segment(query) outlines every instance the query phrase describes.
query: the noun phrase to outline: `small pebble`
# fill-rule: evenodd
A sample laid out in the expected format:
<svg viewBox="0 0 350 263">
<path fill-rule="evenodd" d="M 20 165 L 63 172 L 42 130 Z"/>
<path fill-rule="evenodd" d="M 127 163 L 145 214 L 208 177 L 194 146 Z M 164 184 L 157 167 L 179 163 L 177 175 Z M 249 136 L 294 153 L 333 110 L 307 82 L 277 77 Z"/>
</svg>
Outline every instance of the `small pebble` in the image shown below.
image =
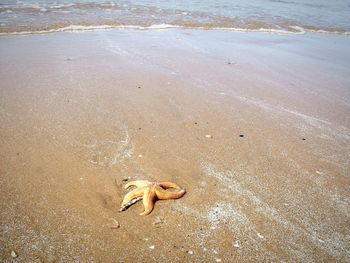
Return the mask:
<svg viewBox="0 0 350 263">
<path fill-rule="evenodd" d="M 262 239 L 265 237 L 259 233 L 257 233 L 258 237 Z"/>
<path fill-rule="evenodd" d="M 13 258 L 17 258 L 18 256 L 18 255 L 15 251 L 11 251 L 11 257 Z"/>
<path fill-rule="evenodd" d="M 189 254 L 192 255 L 193 253 L 194 252 L 190 250 L 186 252 Z"/>
<path fill-rule="evenodd" d="M 137 156 L 140 158 L 144 157 L 140 154 L 140 155 Z"/>
<path fill-rule="evenodd" d="M 239 137 L 241 137 L 241 138 L 245 136 L 242 134 L 240 134 Z"/>
<path fill-rule="evenodd" d="M 208 134 L 204 136 L 207 138 L 213 138 L 213 136 Z"/>
<path fill-rule="evenodd" d="M 240 248 L 241 243 L 240 242 L 239 240 L 236 240 L 234 244 L 235 249 L 236 248 Z"/>
<path fill-rule="evenodd" d="M 113 221 L 110 227 L 112 229 L 118 229 L 120 226 L 119 222 L 112 218 L 110 219 Z"/>
<path fill-rule="evenodd" d="M 153 245 L 149 246 L 149 248 L 153 250 L 155 247 L 156 246 Z"/>
<path fill-rule="evenodd" d="M 217 261 L 215 262 L 221 262 L 223 261 L 219 258 L 214 259 Z"/>
</svg>

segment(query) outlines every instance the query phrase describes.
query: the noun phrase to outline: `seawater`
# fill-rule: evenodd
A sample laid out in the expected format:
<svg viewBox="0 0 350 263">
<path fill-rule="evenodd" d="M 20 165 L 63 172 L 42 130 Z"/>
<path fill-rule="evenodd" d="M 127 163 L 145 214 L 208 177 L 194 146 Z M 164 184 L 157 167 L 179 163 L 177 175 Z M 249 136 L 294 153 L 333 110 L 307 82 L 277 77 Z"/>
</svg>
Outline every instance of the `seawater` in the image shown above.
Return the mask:
<svg viewBox="0 0 350 263">
<path fill-rule="evenodd" d="M 310 31 L 323 33 L 350 34 L 350 0 L 344 0 L 255 0 L 223 0 L 219 1 L 181 0 L 156 1 L 138 0 L 127 1 L 77 0 L 58 0 L 54 1 L 44 0 L 0 0 L 0 34 L 19 34 L 62 31 L 68 31 L 123 27 L 128 28 L 161 28 L 174 27 L 247 31 L 264 31 L 288 33 L 302 33 L 306 31 Z"/>
</svg>

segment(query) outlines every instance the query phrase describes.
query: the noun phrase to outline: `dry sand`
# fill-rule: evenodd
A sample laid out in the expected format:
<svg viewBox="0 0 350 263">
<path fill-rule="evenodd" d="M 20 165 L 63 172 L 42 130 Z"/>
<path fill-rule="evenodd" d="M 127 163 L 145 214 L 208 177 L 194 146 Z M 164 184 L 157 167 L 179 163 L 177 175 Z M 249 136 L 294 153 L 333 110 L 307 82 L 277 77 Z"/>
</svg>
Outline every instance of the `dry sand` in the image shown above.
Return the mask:
<svg viewBox="0 0 350 263">
<path fill-rule="evenodd" d="M 0 37 L 0 257 L 1 262 L 342 262 L 350 262 L 350 38 L 346 36 L 316 35 L 275 35 L 271 34 L 181 30 L 147 31 L 114 30 L 94 32 Z M 170 180 L 186 188 L 187 194 L 182 199 L 157 202 L 150 216 L 141 217 L 142 206 L 139 202 L 124 213 L 116 212 L 125 193 L 123 179 Z M 120 228 L 111 229 L 112 218 L 120 223 Z"/>
</svg>

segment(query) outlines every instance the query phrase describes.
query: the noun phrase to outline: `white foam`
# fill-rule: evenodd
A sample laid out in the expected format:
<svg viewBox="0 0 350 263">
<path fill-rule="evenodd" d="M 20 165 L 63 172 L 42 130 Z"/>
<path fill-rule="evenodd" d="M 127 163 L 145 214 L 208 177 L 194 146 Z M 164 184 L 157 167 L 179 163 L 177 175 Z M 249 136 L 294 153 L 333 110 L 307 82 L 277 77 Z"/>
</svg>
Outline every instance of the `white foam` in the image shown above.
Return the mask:
<svg viewBox="0 0 350 263">
<path fill-rule="evenodd" d="M 182 28 L 181 26 L 166 24 L 160 24 L 158 25 L 146 26 L 124 25 L 104 25 L 92 26 L 76 25 L 72 25 L 64 27 L 46 30 L 30 31 L 7 32 L 2 32 L 1 31 L 0 36 L 11 35 L 22 35 L 41 34 L 45 34 L 63 32 L 73 32 L 96 31 L 103 30 L 120 29 L 124 29 L 147 30 L 161 30 L 175 28 Z"/>
<path fill-rule="evenodd" d="M 347 32 L 334 31 L 320 30 L 316 30 L 306 29 L 305 31 L 318 34 L 322 34 L 335 35 L 350 35 L 350 32 L 346 31 Z"/>
<path fill-rule="evenodd" d="M 153 25 L 146 27 L 141 27 L 144 29 L 162 29 L 177 28 L 182 28 L 182 26 L 169 24 L 155 24 L 157 25 Z"/>
<path fill-rule="evenodd" d="M 46 30 L 30 31 L 22 31 L 6 33 L 7 32 L 2 32 L 1 31 L 0 36 L 9 35 L 22 35 L 41 34 L 45 34 L 61 32 L 74 32 L 87 31 L 102 30 L 106 30 L 110 29 L 115 28 L 115 27 L 107 25 L 95 26 L 91 26 L 73 25 L 69 25 L 71 26 Z"/>
<path fill-rule="evenodd" d="M 180 28 L 184 29 L 201 30 L 218 30 L 222 31 L 243 32 L 262 32 L 275 34 L 290 35 L 296 35 L 305 34 L 305 32 L 319 33 L 324 34 L 329 34 L 350 35 L 350 32 L 331 31 L 321 30 L 312 30 L 306 29 L 296 26 L 289 26 L 296 31 L 283 30 L 281 29 L 263 28 L 259 28 L 253 29 L 234 27 L 215 27 L 193 26 L 186 26 L 170 24 L 162 23 L 148 26 L 134 25 L 93 25 L 89 26 L 79 25 L 72 25 L 59 28 L 50 29 L 46 30 L 24 31 L 8 32 L 1 32 L 0 36 L 5 35 L 21 35 L 40 34 L 44 34 L 60 32 L 70 32 L 93 31 L 99 30 L 122 29 L 151 30 L 155 30 L 176 29 Z M 51 6 L 50 9 L 59 9 L 74 6 L 74 4 L 61 5 Z"/>
<path fill-rule="evenodd" d="M 48 8 L 52 9 L 58 9 L 71 7 L 76 5 L 72 3 L 70 4 L 59 4 L 53 5 Z"/>
<path fill-rule="evenodd" d="M 243 32 L 258 32 L 269 33 L 287 35 L 296 35 L 303 34 L 306 32 L 304 31 L 299 31 L 295 32 L 286 30 L 277 29 L 265 28 L 249 29 L 245 28 L 227 27 L 214 27 L 209 29 L 226 31 Z M 207 29 L 209 28 L 200 27 L 198 28 L 201 29 Z"/>
</svg>

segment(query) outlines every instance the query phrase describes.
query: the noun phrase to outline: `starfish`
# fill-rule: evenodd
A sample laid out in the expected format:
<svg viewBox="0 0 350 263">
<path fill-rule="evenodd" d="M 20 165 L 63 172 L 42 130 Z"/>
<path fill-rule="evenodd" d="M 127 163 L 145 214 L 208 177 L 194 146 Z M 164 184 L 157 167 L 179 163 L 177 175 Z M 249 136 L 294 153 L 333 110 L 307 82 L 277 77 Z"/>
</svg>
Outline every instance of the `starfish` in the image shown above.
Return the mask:
<svg viewBox="0 0 350 263">
<path fill-rule="evenodd" d="M 176 199 L 181 197 L 185 194 L 185 190 L 180 188 L 177 184 L 170 182 L 152 182 L 145 180 L 135 180 L 137 181 L 132 181 L 126 184 L 123 188 L 127 189 L 132 186 L 136 186 L 136 188 L 130 192 L 126 194 L 122 202 L 121 207 L 119 211 L 125 211 L 129 207 L 142 199 L 143 200 L 144 210 L 140 215 L 148 215 L 153 210 L 154 204 L 157 199 L 161 200 L 172 199 Z M 174 190 L 166 190 L 170 188 Z"/>
</svg>

